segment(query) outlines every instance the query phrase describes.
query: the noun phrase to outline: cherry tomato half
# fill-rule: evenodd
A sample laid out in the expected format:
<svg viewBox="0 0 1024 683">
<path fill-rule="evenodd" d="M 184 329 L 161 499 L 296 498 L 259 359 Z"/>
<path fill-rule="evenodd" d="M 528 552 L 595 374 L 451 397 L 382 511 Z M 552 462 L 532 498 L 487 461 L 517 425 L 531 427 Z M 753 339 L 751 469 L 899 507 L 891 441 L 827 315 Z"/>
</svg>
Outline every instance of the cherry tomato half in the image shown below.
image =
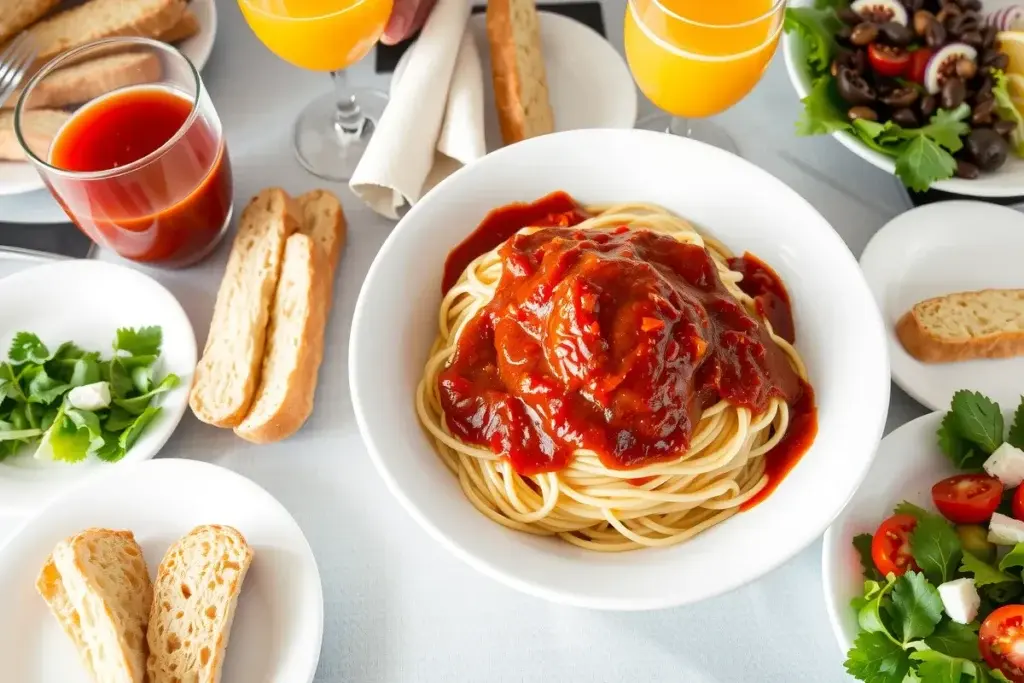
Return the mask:
<svg viewBox="0 0 1024 683">
<path fill-rule="evenodd" d="M 999 479 L 985 474 L 964 474 L 952 476 L 937 483 L 932 487 L 932 496 L 935 506 L 944 517 L 957 524 L 978 524 L 988 521 L 999 505 L 1003 492 L 1003 486 Z"/>
<path fill-rule="evenodd" d="M 910 80 L 919 84 L 924 84 L 926 69 L 932 55 L 932 51 L 927 48 L 921 48 L 914 51 L 909 54 L 909 66 L 907 70 L 907 75 Z"/>
<path fill-rule="evenodd" d="M 867 49 L 869 63 L 874 71 L 881 76 L 894 77 L 903 75 L 911 61 L 910 54 L 905 50 L 877 43 L 871 43 Z"/>
<path fill-rule="evenodd" d="M 1018 486 L 1016 491 L 1013 492 L 1013 515 L 1014 519 L 1018 519 L 1024 523 L 1024 486 Z"/>
<path fill-rule="evenodd" d="M 896 514 L 883 521 L 873 536 L 871 550 L 874 563 L 879 572 L 884 575 L 892 573 L 898 576 L 904 574 L 907 570 L 920 571 L 911 553 L 909 539 L 917 523 L 914 517 L 904 514 Z"/>
<path fill-rule="evenodd" d="M 1024 683 L 1024 605 L 1006 605 L 995 610 L 984 620 L 979 631 L 979 647 L 983 658 L 989 666 L 1000 671 L 1013 683 Z"/>
</svg>

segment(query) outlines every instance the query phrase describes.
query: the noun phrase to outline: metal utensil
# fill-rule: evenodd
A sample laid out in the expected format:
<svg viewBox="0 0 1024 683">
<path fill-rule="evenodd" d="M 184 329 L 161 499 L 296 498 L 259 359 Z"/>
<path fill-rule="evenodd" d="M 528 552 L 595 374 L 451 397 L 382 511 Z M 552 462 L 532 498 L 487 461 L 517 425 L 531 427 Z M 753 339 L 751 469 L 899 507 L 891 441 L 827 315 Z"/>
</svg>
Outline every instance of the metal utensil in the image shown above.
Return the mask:
<svg viewBox="0 0 1024 683">
<path fill-rule="evenodd" d="M 7 47 L 0 55 L 0 107 L 4 104 L 17 89 L 35 62 L 38 54 L 38 49 L 31 34 L 27 32 L 22 32 L 8 43 Z"/>
</svg>

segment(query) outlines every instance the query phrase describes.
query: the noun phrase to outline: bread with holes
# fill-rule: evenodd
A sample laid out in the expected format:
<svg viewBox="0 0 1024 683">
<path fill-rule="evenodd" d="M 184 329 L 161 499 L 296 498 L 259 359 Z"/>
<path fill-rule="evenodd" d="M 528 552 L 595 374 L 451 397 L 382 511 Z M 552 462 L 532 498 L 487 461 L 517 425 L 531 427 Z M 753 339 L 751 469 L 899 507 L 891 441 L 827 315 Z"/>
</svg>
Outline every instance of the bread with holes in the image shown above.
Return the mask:
<svg viewBox="0 0 1024 683">
<path fill-rule="evenodd" d="M 176 24 L 158 36 L 159 40 L 169 43 L 177 43 L 185 40 L 197 34 L 200 30 L 201 26 L 198 17 L 190 9 L 186 9 Z"/>
<path fill-rule="evenodd" d="M 5 42 L 41 18 L 60 3 L 60 0 L 0 0 L 0 43 Z"/>
<path fill-rule="evenodd" d="M 25 112 L 23 120 L 23 133 L 30 148 L 42 157 L 47 157 L 50 144 L 70 115 L 64 111 L 51 109 L 38 109 Z M 14 128 L 14 110 L 1 110 L 0 115 L 0 161 L 22 161 L 26 160 L 24 151 L 17 139 Z"/>
<path fill-rule="evenodd" d="M 989 289 L 950 294 L 922 301 L 916 304 L 899 319 L 896 326 L 896 334 L 905 350 L 916 359 L 928 363 L 940 363 L 971 360 L 1006 358 L 1024 355 L 1024 289 Z"/>
<path fill-rule="evenodd" d="M 100 529 L 88 529 L 59 543 L 45 563 L 36 583 L 37 589 L 78 651 L 84 667 L 95 683 L 145 683 L 147 650 L 146 633 L 153 596 L 153 589 L 142 551 L 131 532 Z"/>
<path fill-rule="evenodd" d="M 269 188 L 260 192 L 243 210 L 219 290 L 204 351 L 195 371 L 189 401 L 194 414 L 202 421 L 219 427 L 237 427 L 248 413 L 258 387 L 264 356 L 270 314 L 279 279 L 286 240 L 299 228 L 301 212 L 296 201 L 279 188 Z"/>
<path fill-rule="evenodd" d="M 45 108 L 57 108 L 84 103 L 119 88 L 156 82 L 161 77 L 162 69 L 159 57 L 153 53 L 124 53 L 104 56 L 55 70 L 35 86 L 28 104 L 32 109 Z M 11 109 L 16 105 L 20 90 L 0 106 Z"/>
<path fill-rule="evenodd" d="M 150 652 L 147 667 L 150 683 L 216 683 L 220 681 L 231 628 L 240 591 L 254 553 L 241 533 L 229 526 L 205 525 L 197 527 L 169 548 L 158 568 L 147 637 Z"/>
</svg>

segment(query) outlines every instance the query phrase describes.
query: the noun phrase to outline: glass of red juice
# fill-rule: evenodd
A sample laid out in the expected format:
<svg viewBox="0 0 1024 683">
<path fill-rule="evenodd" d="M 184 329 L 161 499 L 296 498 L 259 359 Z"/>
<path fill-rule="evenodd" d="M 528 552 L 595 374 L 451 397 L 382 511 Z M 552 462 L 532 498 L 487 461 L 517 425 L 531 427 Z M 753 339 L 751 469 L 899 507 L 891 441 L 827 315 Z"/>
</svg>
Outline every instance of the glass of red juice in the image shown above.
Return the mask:
<svg viewBox="0 0 1024 683">
<path fill-rule="evenodd" d="M 143 38 L 113 38 L 92 43 L 60 55 L 44 66 L 26 85 L 15 109 L 15 131 L 19 141 L 52 193 L 74 223 L 95 242 L 133 261 L 166 267 L 185 267 L 202 259 L 212 251 L 230 224 L 233 195 L 231 168 L 220 121 L 196 68 L 173 46 Z M 48 85 L 48 78 L 61 68 L 93 59 L 107 60 L 118 77 L 90 83 L 77 102 L 65 104 Z"/>
</svg>

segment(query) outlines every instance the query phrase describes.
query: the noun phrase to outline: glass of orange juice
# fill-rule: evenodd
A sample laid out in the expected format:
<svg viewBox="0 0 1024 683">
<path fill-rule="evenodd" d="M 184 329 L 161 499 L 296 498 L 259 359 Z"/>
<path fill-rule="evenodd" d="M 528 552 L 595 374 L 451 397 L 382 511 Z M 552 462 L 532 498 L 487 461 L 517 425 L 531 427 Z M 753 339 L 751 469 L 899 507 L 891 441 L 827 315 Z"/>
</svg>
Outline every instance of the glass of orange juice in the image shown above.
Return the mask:
<svg viewBox="0 0 1024 683">
<path fill-rule="evenodd" d="M 300 162 L 311 173 L 330 180 L 348 181 L 362 155 L 387 102 L 387 95 L 375 89 L 349 87 L 344 69 L 362 59 L 375 45 L 383 32 L 392 10 L 393 0 L 238 0 L 243 15 L 256 36 L 276 55 L 301 68 L 329 72 L 334 82 L 334 92 L 316 99 L 304 108 L 294 127 L 294 148 Z"/>
<path fill-rule="evenodd" d="M 628 0 L 624 23 L 624 46 L 629 67 L 640 89 L 664 113 L 640 120 L 638 127 L 688 136 L 735 152 L 735 145 L 725 131 L 704 119 L 724 111 L 746 96 L 761 78 L 775 51 L 783 23 L 785 0 Z"/>
</svg>

